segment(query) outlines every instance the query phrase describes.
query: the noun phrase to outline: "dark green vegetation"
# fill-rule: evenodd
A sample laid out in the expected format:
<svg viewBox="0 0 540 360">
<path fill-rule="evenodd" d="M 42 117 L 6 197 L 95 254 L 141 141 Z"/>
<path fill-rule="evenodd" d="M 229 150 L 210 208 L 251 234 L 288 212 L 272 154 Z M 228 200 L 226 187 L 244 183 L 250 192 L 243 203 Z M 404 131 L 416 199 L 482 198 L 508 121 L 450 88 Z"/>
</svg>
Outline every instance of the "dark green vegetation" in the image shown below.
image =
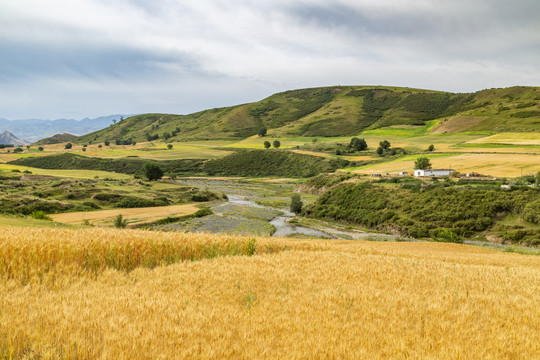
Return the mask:
<svg viewBox="0 0 540 360">
<path fill-rule="evenodd" d="M 163 170 L 157 165 L 152 163 L 147 163 L 142 166 L 141 171 L 142 175 L 149 181 L 158 180 L 162 178 L 164 174 Z"/>
<path fill-rule="evenodd" d="M 240 151 L 222 158 L 208 161 L 204 165 L 203 170 L 210 175 L 233 176 L 272 176 L 295 177 L 310 177 L 325 172 L 330 172 L 334 171 L 338 168 L 346 166 L 348 161 L 340 159 L 329 160 L 314 156 L 298 154 L 287 151 L 279 150 L 254 150 L 252 151 Z"/>
<path fill-rule="evenodd" d="M 415 163 L 414 168 L 417 169 L 427 170 L 432 168 L 431 162 L 430 162 L 429 158 L 425 157 L 418 157 L 415 161 Z"/>
<path fill-rule="evenodd" d="M 76 142 L 89 144 L 110 141 L 167 141 L 243 138 L 254 135 L 265 133 L 262 129 L 266 129 L 268 133 L 283 136 L 354 136 L 365 130 L 391 126 L 424 126 L 428 120 L 451 120 L 451 125 L 440 132 L 473 131 L 540 131 L 540 91 L 533 87 L 514 87 L 502 89 L 490 89 L 468 94 L 460 94 L 405 88 L 362 86 L 336 86 L 332 87 L 295 90 L 276 94 L 258 102 L 224 108 L 211 109 L 188 115 L 146 114 L 130 117 L 97 132 L 80 137 Z"/>
<path fill-rule="evenodd" d="M 296 214 L 297 214 L 301 213 L 303 205 L 300 195 L 295 193 L 295 194 L 292 195 L 291 200 L 290 207 L 290 211 Z"/>
<path fill-rule="evenodd" d="M 327 218 L 355 223 L 373 229 L 416 238 L 432 238 L 437 240 L 458 242 L 465 238 L 471 238 L 476 236 L 495 237 L 507 242 L 535 245 L 540 245 L 540 227 L 538 226 L 539 190 L 524 186 L 513 190 L 506 190 L 495 187 L 458 187 L 443 183 L 422 186 L 414 179 L 399 187 L 365 182 L 340 184 L 329 189 L 313 204 L 304 211 L 307 215 L 322 218 Z M 520 221 L 506 221 L 513 217 L 517 217 Z M 399 179 L 391 182 L 400 183 Z"/>
<path fill-rule="evenodd" d="M 41 215 L 75 211 L 90 211 L 102 209 L 149 207 L 189 203 L 195 201 L 206 201 L 222 199 L 222 195 L 206 190 L 200 190 L 195 187 L 181 185 L 171 182 L 147 183 L 140 180 L 125 180 L 99 179 L 93 180 L 71 179 L 15 173 L 0 172 L 0 213 L 28 215 L 37 218 Z"/>
<path fill-rule="evenodd" d="M 187 159 L 170 160 L 166 161 L 147 160 L 136 158 L 127 158 L 111 159 L 88 157 L 70 153 L 63 153 L 49 156 L 21 158 L 9 163 L 19 165 L 45 169 L 80 169 L 110 171 L 121 173 L 132 174 L 139 173 L 142 167 L 149 162 L 158 166 L 166 173 L 183 174 L 190 174 L 198 172 L 202 162 L 201 160 Z"/>
</svg>

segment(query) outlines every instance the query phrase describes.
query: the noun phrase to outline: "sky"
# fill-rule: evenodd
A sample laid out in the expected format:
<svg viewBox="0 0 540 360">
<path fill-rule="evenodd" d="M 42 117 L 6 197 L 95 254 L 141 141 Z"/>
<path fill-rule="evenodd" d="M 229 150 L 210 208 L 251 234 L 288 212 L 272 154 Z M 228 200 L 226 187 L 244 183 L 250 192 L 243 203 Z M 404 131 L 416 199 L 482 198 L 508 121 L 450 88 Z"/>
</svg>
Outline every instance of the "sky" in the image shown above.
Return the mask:
<svg viewBox="0 0 540 360">
<path fill-rule="evenodd" d="M 186 114 L 206 109 L 258 101 L 277 92 L 300 88 L 340 85 L 389 85 L 459 92 L 471 92 L 483 89 L 519 85 L 540 86 L 540 0 L 189 0 L 0 0 L 0 118 L 15 119 L 35 118 L 46 119 L 96 117 L 111 114 L 163 113 Z"/>
</svg>

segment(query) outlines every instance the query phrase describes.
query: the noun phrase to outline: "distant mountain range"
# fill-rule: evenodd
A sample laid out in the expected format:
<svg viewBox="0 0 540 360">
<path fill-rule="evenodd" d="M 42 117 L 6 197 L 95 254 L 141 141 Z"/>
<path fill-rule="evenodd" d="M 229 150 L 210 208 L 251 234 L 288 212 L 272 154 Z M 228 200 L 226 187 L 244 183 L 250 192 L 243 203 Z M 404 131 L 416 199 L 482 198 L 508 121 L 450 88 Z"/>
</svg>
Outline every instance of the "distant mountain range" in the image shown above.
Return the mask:
<svg viewBox="0 0 540 360">
<path fill-rule="evenodd" d="M 68 133 L 79 136 L 103 129 L 114 123 L 113 120 L 121 121 L 122 114 L 111 115 L 95 118 L 85 118 L 81 120 L 66 119 L 50 120 L 35 119 L 13 120 L 9 120 L 0 118 L 0 133 L 7 131 L 19 139 L 17 144 L 26 144 L 35 142 L 38 140 L 60 133 Z"/>
</svg>

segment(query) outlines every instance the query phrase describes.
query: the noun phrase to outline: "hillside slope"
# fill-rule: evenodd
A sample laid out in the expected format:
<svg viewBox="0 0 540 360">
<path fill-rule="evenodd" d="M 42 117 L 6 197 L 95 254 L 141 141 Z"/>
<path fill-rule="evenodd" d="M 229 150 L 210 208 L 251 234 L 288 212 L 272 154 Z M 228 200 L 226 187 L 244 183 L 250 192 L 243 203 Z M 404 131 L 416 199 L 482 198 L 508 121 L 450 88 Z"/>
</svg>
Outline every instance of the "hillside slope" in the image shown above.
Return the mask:
<svg viewBox="0 0 540 360">
<path fill-rule="evenodd" d="M 56 144 L 73 141 L 77 139 L 77 136 L 67 133 L 63 133 L 61 134 L 56 134 L 50 137 L 45 138 L 41 139 L 34 144 L 36 145 L 45 145 Z"/>
<path fill-rule="evenodd" d="M 276 94 L 258 102 L 224 108 L 218 108 L 187 115 L 155 114 L 146 114 L 130 117 L 99 131 L 81 137 L 78 141 L 87 143 L 131 139 L 135 141 L 157 140 L 180 141 L 187 139 L 212 139 L 243 138 L 256 134 L 261 127 L 266 127 L 271 134 L 279 136 L 350 136 L 359 134 L 363 131 L 392 126 L 424 126 L 429 120 L 439 120 L 431 132 L 440 133 L 470 131 L 485 131 L 540 132 L 540 87 L 516 87 L 484 90 L 474 93 L 461 94 L 407 88 L 367 86 L 336 86 L 330 87 L 294 90 Z"/>
</svg>

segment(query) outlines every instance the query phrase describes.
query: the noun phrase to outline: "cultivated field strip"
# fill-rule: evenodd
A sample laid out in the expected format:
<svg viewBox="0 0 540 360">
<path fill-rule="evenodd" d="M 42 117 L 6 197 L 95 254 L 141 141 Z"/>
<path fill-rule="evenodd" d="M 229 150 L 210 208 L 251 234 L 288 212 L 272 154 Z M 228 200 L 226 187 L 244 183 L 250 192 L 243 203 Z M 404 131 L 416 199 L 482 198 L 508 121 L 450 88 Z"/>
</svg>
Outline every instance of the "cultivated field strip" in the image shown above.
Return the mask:
<svg viewBox="0 0 540 360">
<path fill-rule="evenodd" d="M 82 224 L 85 220 L 92 223 L 96 222 L 101 223 L 108 222 L 112 223 L 116 216 L 121 215 L 131 224 L 142 223 L 169 217 L 191 215 L 200 209 L 195 204 L 184 204 L 182 205 L 177 205 L 154 207 L 133 208 L 115 209 L 87 212 L 70 212 L 50 215 L 52 219 L 57 222 L 71 224 Z"/>
<path fill-rule="evenodd" d="M 308 358 L 423 359 L 534 359 L 540 355 L 540 263 L 539 257 L 511 254 L 455 244 L 427 243 L 388 243 L 275 239 L 257 238 L 255 256 L 218 256 L 202 261 L 183 261 L 168 266 L 138 267 L 129 272 L 106 267 L 94 277 L 83 272 L 58 270 L 55 281 L 21 283 L 21 279 L 3 276 L 0 285 L 0 350 L 3 358 L 154 359 L 195 358 L 235 358 L 304 359 Z M 199 244 L 243 243 L 250 239 L 190 234 L 151 233 L 142 231 L 93 229 L 86 230 L 26 229 L 1 228 L 2 259 L 35 258 L 34 267 L 55 248 L 63 248 L 67 258 L 86 242 L 97 244 L 139 244 L 140 253 L 151 252 L 153 244 L 177 241 L 195 247 Z M 287 251 L 258 251 L 273 246 Z"/>
</svg>

